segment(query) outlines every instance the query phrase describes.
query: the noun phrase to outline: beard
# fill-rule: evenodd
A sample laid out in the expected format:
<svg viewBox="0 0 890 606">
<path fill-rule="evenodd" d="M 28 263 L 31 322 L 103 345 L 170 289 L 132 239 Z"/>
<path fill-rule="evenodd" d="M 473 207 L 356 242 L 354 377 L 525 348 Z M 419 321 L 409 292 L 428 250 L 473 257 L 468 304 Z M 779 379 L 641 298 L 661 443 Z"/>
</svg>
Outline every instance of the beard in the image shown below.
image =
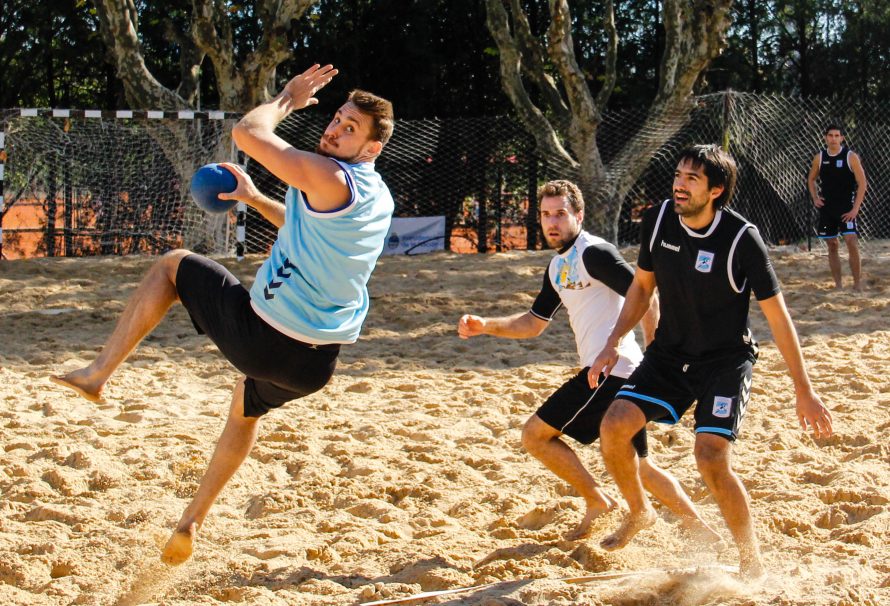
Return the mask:
<svg viewBox="0 0 890 606">
<path fill-rule="evenodd" d="M 340 154 L 323 150 L 320 144 L 315 147 L 315 153 L 322 156 L 328 157 L 345 162 L 351 164 L 355 163 L 356 157 L 354 156 L 350 157 L 344 156 Z"/>
<path fill-rule="evenodd" d="M 684 204 L 678 204 L 675 198 L 673 201 L 673 209 L 676 214 L 685 217 L 695 216 L 702 212 L 708 205 L 708 200 L 706 200 L 702 203 L 700 203 L 689 196 Z"/>
</svg>

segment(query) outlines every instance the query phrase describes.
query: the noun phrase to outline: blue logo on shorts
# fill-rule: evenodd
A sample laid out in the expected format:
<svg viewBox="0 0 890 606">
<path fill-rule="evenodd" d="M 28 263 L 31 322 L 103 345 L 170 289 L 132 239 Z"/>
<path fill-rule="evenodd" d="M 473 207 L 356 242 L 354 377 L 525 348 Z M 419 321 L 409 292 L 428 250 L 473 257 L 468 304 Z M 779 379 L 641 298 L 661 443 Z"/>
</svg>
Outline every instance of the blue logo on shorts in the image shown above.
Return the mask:
<svg viewBox="0 0 890 606">
<path fill-rule="evenodd" d="M 713 416 L 720 418 L 729 418 L 732 410 L 732 398 L 723 397 L 719 396 L 715 396 L 712 412 Z"/>
<path fill-rule="evenodd" d="M 698 254 L 695 265 L 696 270 L 703 273 L 710 273 L 713 265 L 714 256 L 715 256 L 713 252 L 703 251 L 699 251 Z"/>
</svg>

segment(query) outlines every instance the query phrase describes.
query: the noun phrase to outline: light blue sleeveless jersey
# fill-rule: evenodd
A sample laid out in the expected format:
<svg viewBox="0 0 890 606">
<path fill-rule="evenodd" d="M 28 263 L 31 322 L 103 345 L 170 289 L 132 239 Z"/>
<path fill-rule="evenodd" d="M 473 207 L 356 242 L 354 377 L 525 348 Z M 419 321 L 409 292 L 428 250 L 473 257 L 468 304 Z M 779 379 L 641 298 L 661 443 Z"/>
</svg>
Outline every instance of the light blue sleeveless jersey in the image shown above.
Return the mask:
<svg viewBox="0 0 890 606">
<path fill-rule="evenodd" d="M 394 209 L 393 197 L 372 163 L 351 164 L 332 159 L 344 169 L 352 196 L 344 208 L 328 212 L 318 212 L 310 208 L 299 190 L 289 187 L 286 196 L 285 224 L 279 231 L 270 256 L 258 271 L 250 293 L 252 307 L 261 318 L 281 332 L 301 341 L 315 344 L 350 343 L 356 341 L 369 307 L 367 283 L 381 253 Z"/>
</svg>

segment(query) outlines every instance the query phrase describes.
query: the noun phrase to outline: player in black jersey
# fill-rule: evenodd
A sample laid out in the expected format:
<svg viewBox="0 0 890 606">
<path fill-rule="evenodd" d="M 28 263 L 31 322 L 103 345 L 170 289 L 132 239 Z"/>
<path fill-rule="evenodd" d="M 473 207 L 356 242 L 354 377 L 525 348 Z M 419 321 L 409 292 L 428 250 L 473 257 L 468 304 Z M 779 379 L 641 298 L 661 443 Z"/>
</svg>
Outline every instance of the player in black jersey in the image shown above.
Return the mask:
<svg viewBox="0 0 890 606">
<path fill-rule="evenodd" d="M 842 288 L 842 276 L 838 237 L 843 236 L 847 248 L 854 290 L 861 291 L 861 264 L 858 243 L 857 217 L 867 189 L 867 180 L 859 156 L 845 145 L 843 132 L 838 125 L 829 125 L 825 131 L 826 147 L 814 156 L 808 176 L 807 185 L 814 204 L 819 210 L 817 234 L 820 239 L 824 240 L 828 248 L 829 264 L 836 288 Z M 816 184 L 817 178 L 819 182 L 818 189 Z"/>
<path fill-rule="evenodd" d="M 662 314 L 652 344 L 647 348 L 642 362 L 617 393 L 601 424 L 601 447 L 606 465 L 631 509 L 621 526 L 600 544 L 607 550 L 620 549 L 638 532 L 654 523 L 656 515 L 641 485 L 631 437 L 650 420 L 675 424 L 695 401 L 695 458 L 701 475 L 717 503 L 738 548 L 742 575 L 758 578 L 764 572 L 745 488 L 731 468 L 731 443 L 737 438 L 748 401 L 757 347 L 748 326 L 749 301 L 752 290 L 768 322 L 776 344 L 785 361 L 794 384 L 797 415 L 802 428 L 812 427 L 816 437 L 832 435 L 831 415 L 811 387 L 796 334 L 763 243 L 755 227 L 738 214 L 725 208 L 733 192 L 737 171 L 734 159 L 718 147 L 701 145 L 682 151 L 675 173 L 672 199 L 648 210 L 644 217 L 638 267 L 618 320 L 603 349 L 591 365 L 590 384 L 596 386 L 600 372 L 608 376 L 617 361 L 616 343 L 641 319 L 657 286 Z"/>
<path fill-rule="evenodd" d="M 566 308 L 575 338 L 582 370 L 556 390 L 527 421 L 522 432 L 522 446 L 557 476 L 570 484 L 586 502 L 586 514 L 569 539 L 586 537 L 594 519 L 618 504 L 601 489 L 570 446 L 561 438 L 564 434 L 583 444 L 590 444 L 598 438 L 601 419 L 619 388 L 641 360 L 642 353 L 631 332 L 618 345 L 619 360 L 611 375 L 594 389 L 587 383 L 589 365 L 602 347 L 619 314 L 625 293 L 633 281 L 633 271 L 614 246 L 582 229 L 584 203 L 580 190 L 570 181 L 558 180 L 542 185 L 538 192 L 541 225 L 548 244 L 557 251 L 544 273 L 542 287 L 530 310 L 506 317 L 486 318 L 465 313 L 458 322 L 458 333 L 462 339 L 485 334 L 509 338 L 532 338 L 543 332 L 561 307 Z M 677 480 L 654 464 L 648 454 L 645 428 L 632 437 L 633 447 L 640 458 L 641 480 L 646 489 L 680 517 L 681 523 L 693 537 L 708 543 L 719 542 L 719 535 L 702 520 Z M 642 320 L 644 339 L 651 340 L 658 317 L 657 306 L 652 306 Z"/>
</svg>

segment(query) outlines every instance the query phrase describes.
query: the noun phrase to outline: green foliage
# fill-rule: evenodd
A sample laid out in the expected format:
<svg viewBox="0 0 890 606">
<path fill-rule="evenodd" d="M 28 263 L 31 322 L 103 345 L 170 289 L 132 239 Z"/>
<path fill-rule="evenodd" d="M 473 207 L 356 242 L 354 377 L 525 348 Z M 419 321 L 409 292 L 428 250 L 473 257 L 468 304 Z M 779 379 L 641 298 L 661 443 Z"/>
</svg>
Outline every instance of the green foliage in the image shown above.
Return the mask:
<svg viewBox="0 0 890 606">
<path fill-rule="evenodd" d="M 290 23 L 294 40 L 292 58 L 278 68 L 279 83 L 311 62 L 332 62 L 343 70 L 321 102 L 335 104 L 351 88 L 364 87 L 394 99 L 399 118 L 479 116 L 507 113 L 511 108 L 500 87 L 497 52 L 485 26 L 485 12 L 482 0 L 319 0 L 303 18 Z M 884 0 L 736 0 L 728 48 L 706 73 L 701 93 L 731 88 L 744 91 L 831 96 L 847 99 L 880 99 L 890 94 L 890 80 L 883 76 L 890 71 L 890 4 Z M 95 8 L 88 0 L 60 0 L 48 3 L 19 0 L 0 1 L 0 69 L 5 83 L 0 88 L 0 107 L 33 106 L 124 108 L 123 91 L 100 35 Z M 663 42 L 659 0 L 615 0 L 616 20 L 619 36 L 618 77 L 610 105 L 615 108 L 635 107 L 650 99 L 656 90 Z M 188 35 L 191 7 L 190 0 L 138 1 L 139 34 L 148 69 L 168 88 L 176 89 L 180 76 L 178 36 Z M 576 56 L 594 92 L 603 76 L 605 47 L 601 1 L 581 0 L 572 3 Z M 220 18 L 229 20 L 238 62 L 255 49 L 262 29 L 254 2 L 220 2 Z M 543 0 L 522 1 L 534 33 L 541 34 L 549 26 L 548 3 Z M 206 59 L 201 79 L 201 107 L 211 108 L 219 106 L 214 75 Z"/>
</svg>

